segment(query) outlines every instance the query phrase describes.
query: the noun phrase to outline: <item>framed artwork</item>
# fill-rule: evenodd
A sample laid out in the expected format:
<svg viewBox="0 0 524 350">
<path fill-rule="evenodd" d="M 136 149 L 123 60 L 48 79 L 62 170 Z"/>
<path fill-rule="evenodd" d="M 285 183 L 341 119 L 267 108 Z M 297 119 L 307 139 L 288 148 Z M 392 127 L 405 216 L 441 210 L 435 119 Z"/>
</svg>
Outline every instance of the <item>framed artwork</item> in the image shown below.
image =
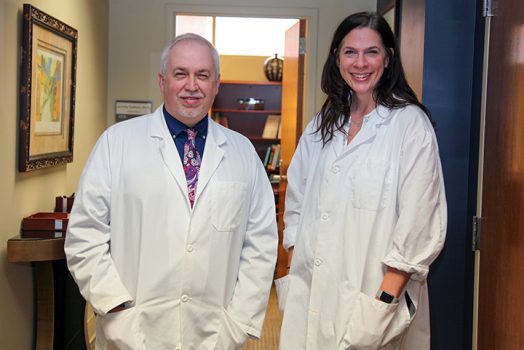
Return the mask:
<svg viewBox="0 0 524 350">
<path fill-rule="evenodd" d="M 76 76 L 77 44 L 78 34 L 77 30 L 49 15 L 28 4 L 23 5 L 22 61 L 20 98 L 19 139 L 19 171 L 29 171 L 72 162 L 73 156 L 73 148 Z"/>
</svg>

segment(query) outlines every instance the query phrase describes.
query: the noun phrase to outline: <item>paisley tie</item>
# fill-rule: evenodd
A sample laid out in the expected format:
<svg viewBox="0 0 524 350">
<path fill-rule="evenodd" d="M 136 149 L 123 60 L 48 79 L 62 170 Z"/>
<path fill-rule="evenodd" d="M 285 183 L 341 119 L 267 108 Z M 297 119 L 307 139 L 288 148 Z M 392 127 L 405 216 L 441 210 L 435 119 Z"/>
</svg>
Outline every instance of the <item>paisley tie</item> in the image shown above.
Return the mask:
<svg viewBox="0 0 524 350">
<path fill-rule="evenodd" d="M 188 139 L 184 145 L 183 165 L 187 183 L 189 200 L 192 209 L 195 200 L 199 171 L 201 163 L 201 158 L 196 148 L 195 142 L 197 131 L 192 129 L 186 129 Z"/>
</svg>

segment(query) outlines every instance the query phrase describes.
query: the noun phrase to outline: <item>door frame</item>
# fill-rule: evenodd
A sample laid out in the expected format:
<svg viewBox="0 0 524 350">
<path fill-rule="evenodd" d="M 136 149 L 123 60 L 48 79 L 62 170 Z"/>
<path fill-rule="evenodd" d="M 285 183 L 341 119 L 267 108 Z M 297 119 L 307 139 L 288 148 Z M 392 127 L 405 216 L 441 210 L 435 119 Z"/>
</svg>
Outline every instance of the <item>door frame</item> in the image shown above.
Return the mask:
<svg viewBox="0 0 524 350">
<path fill-rule="evenodd" d="M 477 192 L 476 211 L 476 217 L 482 217 L 483 178 L 484 164 L 485 130 L 486 112 L 487 92 L 489 57 L 490 30 L 491 18 L 485 17 L 484 25 L 484 38 L 483 55 L 482 72 L 481 91 L 480 114 L 478 153 Z M 472 333 L 472 350 L 476 350 L 478 346 L 478 318 L 479 296 L 480 264 L 481 255 L 480 250 L 475 250 L 474 261 L 474 275 L 473 298 Z"/>
<path fill-rule="evenodd" d="M 315 115 L 318 89 L 317 88 L 317 63 L 318 21 L 318 8 L 282 7 L 252 7 L 200 5 L 174 4 L 166 4 L 166 16 L 165 20 L 166 26 L 166 43 L 175 36 L 176 20 L 176 15 L 183 15 L 220 16 L 227 16 L 267 18 L 293 18 L 306 20 L 306 38 L 305 42 L 306 50 L 305 77 L 304 85 L 305 89 L 304 100 L 303 105 L 304 109 L 302 125 L 307 125 L 308 117 Z"/>
</svg>

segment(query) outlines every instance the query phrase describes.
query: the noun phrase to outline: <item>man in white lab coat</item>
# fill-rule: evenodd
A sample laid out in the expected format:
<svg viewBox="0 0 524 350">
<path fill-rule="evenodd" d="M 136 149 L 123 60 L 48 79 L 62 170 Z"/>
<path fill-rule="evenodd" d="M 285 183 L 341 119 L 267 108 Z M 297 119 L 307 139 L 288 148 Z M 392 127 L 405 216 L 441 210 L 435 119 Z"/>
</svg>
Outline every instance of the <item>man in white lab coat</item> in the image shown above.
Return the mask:
<svg viewBox="0 0 524 350">
<path fill-rule="evenodd" d="M 248 139 L 213 122 L 207 115 L 219 88 L 219 70 L 218 53 L 208 41 L 194 34 L 185 34 L 174 39 L 163 51 L 159 83 L 165 102 L 154 113 L 114 125 L 104 132 L 95 146 L 87 162 L 78 187 L 66 237 L 65 249 L 69 268 L 83 295 L 97 313 L 97 349 L 239 349 L 248 337 L 256 338 L 260 336 L 277 254 L 277 234 L 273 193 L 263 166 Z"/>
</svg>

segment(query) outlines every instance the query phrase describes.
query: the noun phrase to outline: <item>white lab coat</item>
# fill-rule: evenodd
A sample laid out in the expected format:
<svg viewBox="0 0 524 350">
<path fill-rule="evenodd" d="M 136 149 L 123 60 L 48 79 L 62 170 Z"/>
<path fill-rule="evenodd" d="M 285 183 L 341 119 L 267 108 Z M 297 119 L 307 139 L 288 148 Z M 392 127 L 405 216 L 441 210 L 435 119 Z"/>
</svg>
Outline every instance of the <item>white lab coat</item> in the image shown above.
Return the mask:
<svg viewBox="0 0 524 350">
<path fill-rule="evenodd" d="M 350 144 L 346 146 L 346 135 L 337 131 L 334 139 L 323 147 L 319 133 L 315 133 L 318 117 L 306 128 L 289 168 L 286 201 L 284 247 L 295 246 L 290 274 L 277 282 L 280 306 L 285 308 L 280 339 L 280 350 L 385 349 L 399 349 L 422 350 L 429 349 L 429 311 L 426 279 L 431 262 L 435 259 L 443 247 L 447 222 L 447 207 L 436 138 L 432 127 L 424 113 L 416 106 L 391 110 L 383 106 L 379 106 L 365 117 L 365 124 Z M 387 304 L 374 299 L 385 273 L 386 265 L 413 274 L 406 289 L 414 306 L 409 311 L 405 296 L 396 304 Z"/>
<path fill-rule="evenodd" d="M 66 237 L 65 248 L 69 268 L 83 295 L 99 316 L 97 326 L 97 347 L 109 349 L 237 349 L 249 336 L 257 338 L 260 334 L 273 276 L 277 249 L 277 235 L 273 192 L 261 162 L 248 139 L 209 120 L 207 139 L 200 172 L 194 208 L 190 209 L 186 181 L 181 161 L 164 119 L 161 106 L 152 114 L 117 124 L 105 131 L 96 144 L 87 162 L 78 187 Z M 129 300 L 133 306 L 118 313 L 106 313 L 113 307 Z"/>
</svg>

